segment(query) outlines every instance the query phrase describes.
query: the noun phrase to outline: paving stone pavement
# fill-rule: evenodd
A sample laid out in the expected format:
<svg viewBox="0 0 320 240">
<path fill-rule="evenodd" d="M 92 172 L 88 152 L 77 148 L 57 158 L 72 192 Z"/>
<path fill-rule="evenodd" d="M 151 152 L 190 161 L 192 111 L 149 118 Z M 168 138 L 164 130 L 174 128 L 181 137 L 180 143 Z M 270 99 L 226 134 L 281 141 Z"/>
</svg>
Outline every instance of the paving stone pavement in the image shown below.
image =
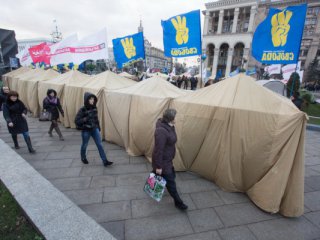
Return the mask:
<svg viewBox="0 0 320 240">
<path fill-rule="evenodd" d="M 297 239 L 320 239 L 320 132 L 308 131 L 306 135 L 305 172 L 305 215 L 294 219 L 285 218 L 277 214 L 271 215 L 260 210 L 243 193 L 230 193 L 222 191 L 214 184 L 190 172 L 177 173 L 177 185 L 182 197 L 189 206 L 188 212 L 182 212 L 176 209 L 170 196 L 166 193 L 162 201 L 158 203 L 148 198 L 142 189 L 146 178 L 150 169 L 150 165 L 144 157 L 129 157 L 124 149 L 116 145 L 104 142 L 103 144 L 109 159 L 115 163 L 112 167 L 103 168 L 97 149 L 91 139 L 88 149 L 89 164 L 84 166 L 81 162 L 79 154 L 81 139 L 79 130 L 61 128 L 66 141 L 59 141 L 56 133 L 52 139 L 47 134 L 49 122 L 40 122 L 36 119 L 28 118 L 31 138 L 37 153 L 30 156 L 22 137 L 18 136 L 21 147 L 17 152 L 54 185 L 119 240 L 145 240 L 149 239 L 174 240 L 207 240 L 218 239 L 231 240 Z M 8 133 L 1 113 L 0 120 L 0 138 L 12 146 L 12 139 Z"/>
</svg>

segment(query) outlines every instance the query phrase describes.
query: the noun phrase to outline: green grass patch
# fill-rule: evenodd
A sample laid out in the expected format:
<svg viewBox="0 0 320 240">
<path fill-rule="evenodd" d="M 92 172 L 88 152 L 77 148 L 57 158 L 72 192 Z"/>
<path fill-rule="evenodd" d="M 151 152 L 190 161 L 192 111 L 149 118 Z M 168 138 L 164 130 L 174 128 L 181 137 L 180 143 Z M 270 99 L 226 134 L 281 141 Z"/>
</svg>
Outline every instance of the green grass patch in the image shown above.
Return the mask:
<svg viewBox="0 0 320 240">
<path fill-rule="evenodd" d="M 320 117 L 320 104 L 316 103 L 314 104 L 309 104 L 309 106 L 304 108 L 303 111 L 307 113 L 310 116 Z M 308 123 L 313 124 L 320 125 L 320 119 L 309 118 Z"/>
<path fill-rule="evenodd" d="M 19 206 L 0 180 L 0 239 L 3 240 L 43 240 L 43 239 L 28 221 L 25 217 Z"/>
</svg>

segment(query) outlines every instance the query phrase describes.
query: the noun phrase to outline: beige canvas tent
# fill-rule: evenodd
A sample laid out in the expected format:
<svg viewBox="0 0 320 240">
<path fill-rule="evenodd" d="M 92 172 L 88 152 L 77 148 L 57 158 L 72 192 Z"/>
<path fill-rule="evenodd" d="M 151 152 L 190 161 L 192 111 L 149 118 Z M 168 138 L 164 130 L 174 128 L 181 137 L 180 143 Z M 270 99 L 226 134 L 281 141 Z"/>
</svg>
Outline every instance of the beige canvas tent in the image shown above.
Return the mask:
<svg viewBox="0 0 320 240">
<path fill-rule="evenodd" d="M 304 140 L 306 116 L 295 107 L 291 101 L 255 83 L 254 79 L 243 74 L 232 77 L 206 88 L 200 90 L 174 100 L 171 105 L 178 113 L 176 119 L 176 129 L 178 137 L 177 152 L 174 162 L 175 166 L 178 170 L 191 170 L 214 182 L 224 190 L 236 192 L 245 192 L 254 203 L 264 210 L 273 213 L 279 212 L 283 215 L 293 217 L 303 214 L 304 208 L 303 200 L 304 194 Z"/>
<path fill-rule="evenodd" d="M 20 80 L 24 80 L 31 79 L 44 72 L 44 71 L 45 70 L 37 68 L 39 69 L 31 69 L 29 70 L 16 75 L 10 78 L 9 83 L 9 85 L 10 89 L 15 91 L 19 92 L 19 86 Z"/>
<path fill-rule="evenodd" d="M 29 71 L 32 71 L 32 69 L 27 67 L 21 67 L 17 69 L 8 73 L 7 73 L 4 75 L 2 77 L 3 82 L 5 86 L 9 86 L 10 90 L 11 89 L 12 83 L 12 78 L 21 74 L 25 73 Z"/>
<path fill-rule="evenodd" d="M 176 97 L 183 96 L 185 92 L 175 87 L 171 84 L 165 81 L 160 77 L 152 77 L 127 88 L 113 91 L 104 91 L 98 95 L 102 96 L 99 104 L 100 108 L 104 108 L 105 114 L 104 112 L 105 117 L 103 130 L 106 140 L 113 142 L 125 147 L 127 151 L 130 155 L 145 155 L 150 158 L 153 144 L 154 132 L 156 120 L 161 116 L 163 111 L 168 107 L 171 100 Z"/>
<path fill-rule="evenodd" d="M 72 70 L 62 74 L 61 74 L 56 77 L 46 81 L 43 81 L 39 82 L 38 87 L 38 96 L 39 104 L 42 110 L 43 104 L 43 100 L 47 95 L 47 90 L 49 89 L 53 89 L 57 92 L 57 96 L 59 97 L 62 104 L 63 106 L 64 100 L 64 91 L 65 85 L 69 83 L 73 78 L 76 82 L 77 79 L 82 77 L 83 73 L 73 70 Z M 61 115 L 60 118 L 63 123 L 63 119 Z"/>
<path fill-rule="evenodd" d="M 93 77 L 89 75 L 85 74 L 82 73 L 78 71 L 74 71 L 71 78 L 69 79 L 68 80 L 65 86 L 64 90 L 63 107 L 65 114 L 63 121 L 64 126 L 67 127 L 75 128 L 76 126 L 74 122 L 75 117 L 80 107 L 83 106 L 83 100 L 84 98 L 82 88 L 91 81 Z"/>
<path fill-rule="evenodd" d="M 40 110 L 38 95 L 38 83 L 41 81 L 45 81 L 58 76 L 60 74 L 59 73 L 53 70 L 50 69 L 45 71 L 40 71 L 39 73 L 28 78 L 21 78 L 18 83 L 18 91 L 20 95 L 20 98 L 24 103 L 29 111 L 32 113 L 33 117 L 38 117 Z"/>
<path fill-rule="evenodd" d="M 137 77 L 126 72 L 121 72 L 119 75 L 123 77 L 137 81 L 139 79 Z"/>
</svg>

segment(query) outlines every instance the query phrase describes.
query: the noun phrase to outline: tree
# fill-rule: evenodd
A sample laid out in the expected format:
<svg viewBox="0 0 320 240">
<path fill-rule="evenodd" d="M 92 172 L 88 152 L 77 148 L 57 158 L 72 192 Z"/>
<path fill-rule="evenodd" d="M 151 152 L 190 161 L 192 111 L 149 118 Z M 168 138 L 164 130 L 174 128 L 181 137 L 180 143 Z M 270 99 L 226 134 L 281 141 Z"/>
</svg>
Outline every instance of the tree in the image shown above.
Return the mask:
<svg viewBox="0 0 320 240">
<path fill-rule="evenodd" d="M 298 73 L 294 72 L 293 72 L 290 77 L 287 83 L 287 97 L 291 97 L 294 93 L 299 91 L 300 85 L 300 77 Z"/>
<path fill-rule="evenodd" d="M 307 82 L 311 82 L 320 84 L 320 72 L 319 61 L 316 56 L 312 62 L 310 64 L 307 71 L 307 76 L 306 78 Z"/>
</svg>

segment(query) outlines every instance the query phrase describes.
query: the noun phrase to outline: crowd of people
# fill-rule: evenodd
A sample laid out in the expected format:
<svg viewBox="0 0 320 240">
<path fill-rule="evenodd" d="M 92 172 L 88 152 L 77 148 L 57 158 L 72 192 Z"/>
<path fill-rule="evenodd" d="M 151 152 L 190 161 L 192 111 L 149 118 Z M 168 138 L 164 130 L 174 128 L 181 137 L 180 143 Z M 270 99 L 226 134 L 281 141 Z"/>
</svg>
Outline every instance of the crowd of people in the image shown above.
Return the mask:
<svg viewBox="0 0 320 240">
<path fill-rule="evenodd" d="M 181 88 L 187 90 L 189 89 L 189 85 L 190 86 L 190 90 L 196 90 L 197 88 L 198 81 L 199 81 L 197 77 L 191 76 L 193 77 L 188 77 L 184 75 L 181 77 L 182 76 L 178 76 L 176 80 L 170 80 L 170 78 L 168 78 L 168 81 L 172 82 L 171 83 L 179 88 Z"/>
<path fill-rule="evenodd" d="M 154 135 L 155 143 L 152 156 L 152 172 L 163 177 L 166 181 L 166 188 L 173 199 L 176 207 L 181 210 L 185 210 L 189 208 L 183 201 L 178 193 L 175 180 L 176 176 L 173 164 L 173 160 L 175 156 L 176 150 L 177 135 L 175 129 L 175 123 L 176 109 L 166 109 L 162 117 L 155 122 L 156 127 Z M 98 149 L 103 164 L 106 168 L 114 163 L 108 160 L 104 149 L 102 143 L 100 132 L 100 125 L 98 115 L 98 111 L 96 106 L 98 99 L 94 94 L 88 92 L 84 94 L 84 104 L 79 110 L 75 118 L 76 129 L 81 130 L 82 143 L 80 149 L 80 158 L 83 164 L 89 164 L 86 154 L 88 144 L 91 136 L 92 137 Z M 32 145 L 27 121 L 27 109 L 24 103 L 19 99 L 19 95 L 16 91 L 12 91 L 7 87 L 3 87 L 0 92 L 0 106 L 3 110 L 3 115 L 7 124 L 8 130 L 12 137 L 15 149 L 19 149 L 17 134 L 22 134 L 24 138 L 30 153 L 34 154 L 36 152 Z M 57 131 L 60 141 L 64 140 L 60 129 L 58 123 L 60 116 L 64 117 L 64 112 L 59 99 L 55 90 L 47 89 L 47 95 L 43 100 L 43 111 L 50 113 L 50 119 L 51 123 L 49 126 L 48 136 L 53 138 L 53 130 Z"/>
</svg>

